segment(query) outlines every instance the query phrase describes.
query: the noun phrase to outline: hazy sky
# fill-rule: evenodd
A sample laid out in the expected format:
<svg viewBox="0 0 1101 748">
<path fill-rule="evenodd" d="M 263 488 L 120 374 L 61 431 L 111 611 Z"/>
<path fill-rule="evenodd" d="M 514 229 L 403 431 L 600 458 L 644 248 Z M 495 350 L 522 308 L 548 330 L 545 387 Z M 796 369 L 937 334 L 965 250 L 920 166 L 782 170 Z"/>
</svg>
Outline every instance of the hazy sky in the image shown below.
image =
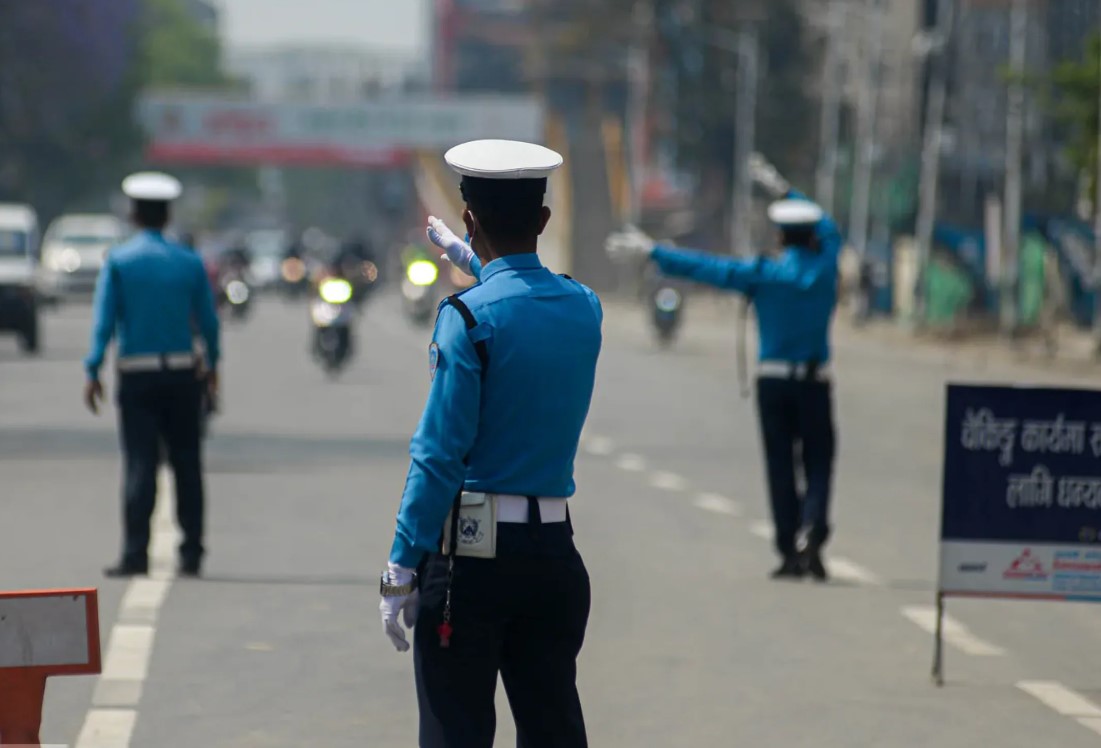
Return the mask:
<svg viewBox="0 0 1101 748">
<path fill-rule="evenodd" d="M 232 46 L 304 41 L 309 42 L 328 41 L 412 50 L 422 49 L 425 41 L 425 7 L 430 0 L 216 0 L 222 9 L 222 28 L 228 42 Z"/>
</svg>

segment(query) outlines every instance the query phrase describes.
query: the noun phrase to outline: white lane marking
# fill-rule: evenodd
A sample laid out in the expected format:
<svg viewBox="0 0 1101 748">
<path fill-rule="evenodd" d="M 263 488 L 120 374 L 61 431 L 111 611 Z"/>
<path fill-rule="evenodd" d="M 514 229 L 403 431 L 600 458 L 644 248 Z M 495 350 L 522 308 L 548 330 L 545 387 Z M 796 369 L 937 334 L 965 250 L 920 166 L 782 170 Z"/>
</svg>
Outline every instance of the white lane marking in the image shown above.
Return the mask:
<svg viewBox="0 0 1101 748">
<path fill-rule="evenodd" d="M 620 469 L 629 472 L 640 472 L 644 470 L 646 466 L 645 459 L 640 455 L 629 453 L 625 453 L 619 457 L 615 464 Z"/>
<path fill-rule="evenodd" d="M 774 536 L 773 529 L 770 523 L 762 520 L 758 520 L 751 523 L 749 527 L 750 533 L 757 537 L 766 540 L 772 540 Z"/>
<path fill-rule="evenodd" d="M 943 620 L 943 632 L 944 640 L 967 654 L 975 656 L 1001 656 L 1005 654 L 1005 650 L 977 637 L 963 624 L 945 613 Z M 928 633 L 935 633 L 936 619 L 936 609 L 932 606 L 904 606 L 901 611 L 903 615 Z"/>
<path fill-rule="evenodd" d="M 1077 719 L 1080 724 L 1100 735 L 1101 735 L 1101 718 L 1091 717 L 1081 717 Z"/>
<path fill-rule="evenodd" d="M 882 586 L 882 581 L 876 574 L 856 563 L 843 557 L 831 557 L 826 559 L 826 564 L 831 576 L 848 581 L 867 586 Z"/>
<path fill-rule="evenodd" d="M 137 577 L 130 580 L 123 597 L 117 622 L 112 630 L 104 661 L 103 669 L 93 695 L 93 708 L 88 711 L 74 748 L 128 748 L 138 715 L 136 708 L 140 700 L 152 653 L 155 634 L 155 624 L 174 577 L 174 555 L 178 534 L 173 525 L 172 510 L 176 501 L 168 470 L 162 470 L 158 477 L 158 501 L 152 524 L 151 543 L 149 553 L 150 573 L 148 578 Z"/>
<path fill-rule="evenodd" d="M 1096 718 L 1101 718 L 1101 709 L 1095 704 L 1084 696 L 1058 682 L 1052 681 L 1021 681 L 1016 684 L 1018 688 L 1034 697 L 1053 710 L 1063 716 Z M 1092 724 L 1088 724 L 1089 729 L 1096 729 Z"/>
<path fill-rule="evenodd" d="M 599 436 L 593 436 L 586 439 L 584 445 L 585 451 L 589 454 L 594 456 L 605 457 L 611 455 L 614 451 L 614 443 L 610 438 Z"/>
<path fill-rule="evenodd" d="M 655 472 L 650 477 L 650 485 L 656 488 L 669 491 L 679 492 L 687 490 L 689 485 L 687 480 L 683 477 L 677 474 L 669 472 Z"/>
<path fill-rule="evenodd" d="M 154 627 L 147 625 L 134 625 L 116 624 L 113 629 L 101 676 L 101 680 L 144 680 L 147 673 L 149 657 L 151 652 L 154 634 Z"/>
<path fill-rule="evenodd" d="M 703 493 L 696 497 L 694 504 L 697 508 L 716 513 L 725 514 L 732 516 L 740 516 L 741 512 L 741 507 L 733 500 L 721 495 L 712 493 Z"/>
<path fill-rule="evenodd" d="M 133 732 L 137 715 L 136 711 L 129 709 L 92 709 L 88 713 L 75 744 L 76 748 L 122 748 L 129 745 Z"/>
</svg>

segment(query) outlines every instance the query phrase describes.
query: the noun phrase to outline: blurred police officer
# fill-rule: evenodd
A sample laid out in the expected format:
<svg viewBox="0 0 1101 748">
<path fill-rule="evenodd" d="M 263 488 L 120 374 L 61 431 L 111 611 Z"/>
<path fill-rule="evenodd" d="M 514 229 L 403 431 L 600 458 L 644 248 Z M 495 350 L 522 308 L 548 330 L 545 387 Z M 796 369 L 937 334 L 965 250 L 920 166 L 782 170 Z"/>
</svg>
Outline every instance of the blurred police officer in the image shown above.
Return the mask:
<svg viewBox="0 0 1101 748">
<path fill-rule="evenodd" d="M 574 493 L 573 465 L 580 433 L 590 404 L 601 341 L 602 308 L 595 294 L 579 283 L 545 269 L 536 254 L 537 241 L 551 215 L 543 203 L 548 174 L 562 163 L 561 155 L 540 146 L 512 141 L 478 141 L 454 147 L 445 159 L 460 175 L 466 210 L 462 216 L 474 250 L 433 218 L 429 236 L 481 282 L 441 304 L 429 353 L 431 384 L 427 405 L 411 446 L 412 463 L 401 503 L 388 571 L 382 577 L 380 606 L 385 632 L 400 652 L 409 648 L 399 617 L 413 630 L 414 657 L 420 716 L 420 745 L 430 748 L 492 748 L 495 728 L 494 696 L 498 675 L 503 679 L 517 727 L 518 745 L 528 748 L 577 748 L 588 745 L 576 682 L 576 659 L 582 645 L 591 602 L 588 574 L 573 542 L 566 498 Z"/>
<path fill-rule="evenodd" d="M 181 193 L 180 183 L 170 175 L 148 172 L 128 176 L 121 188 L 132 201 L 131 219 L 141 231 L 127 242 L 111 250 L 100 273 L 95 294 L 91 350 L 85 362 L 87 376 L 84 397 L 89 410 L 96 414 L 104 394 L 100 373 L 109 341 L 117 334 L 117 398 L 125 472 L 123 493 L 125 541 L 119 563 L 104 572 L 114 578 L 148 573 L 148 548 L 161 443 L 165 445 L 175 475 L 177 515 L 183 534 L 178 572 L 192 576 L 199 575 L 204 548 L 202 543 L 204 503 L 200 451 L 200 412 L 204 385 L 215 395 L 218 386 L 219 328 L 209 283 L 199 255 L 164 238 L 163 231 L 169 220 L 169 203 Z M 193 346 L 193 322 L 197 322 L 204 340 L 207 362 L 200 361 Z"/>
<path fill-rule="evenodd" d="M 828 577 L 820 552 L 830 533 L 829 510 L 835 442 L 831 397 L 829 327 L 837 299 L 838 263 L 841 240 L 835 223 L 821 208 L 790 187 L 771 166 L 755 155 L 752 166 L 757 181 L 781 199 L 769 205 L 769 218 L 779 228 L 782 250 L 777 256 L 742 259 L 663 247 L 635 229 L 611 235 L 606 246 L 611 255 L 647 255 L 662 272 L 745 294 L 755 306 L 759 331 L 759 357 L 757 387 L 758 411 L 764 446 L 776 546 L 783 560 L 774 577 L 799 577 L 808 572 L 820 582 Z M 807 487 L 801 498 L 797 490 L 795 452 L 800 452 Z M 802 549 L 796 540 L 801 533 Z"/>
</svg>

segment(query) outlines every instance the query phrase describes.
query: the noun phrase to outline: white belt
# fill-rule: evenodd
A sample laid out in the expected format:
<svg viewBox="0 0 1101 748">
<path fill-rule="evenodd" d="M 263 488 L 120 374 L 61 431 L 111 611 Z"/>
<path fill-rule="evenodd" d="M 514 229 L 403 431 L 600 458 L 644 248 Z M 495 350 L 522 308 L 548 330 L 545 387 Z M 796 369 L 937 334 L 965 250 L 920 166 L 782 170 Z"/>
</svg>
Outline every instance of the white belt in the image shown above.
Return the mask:
<svg viewBox="0 0 1101 748">
<path fill-rule="evenodd" d="M 497 503 L 497 523 L 528 523 L 528 501 L 526 497 L 510 495 L 494 495 Z M 562 498 L 537 498 L 541 522 L 549 524 L 565 522 L 567 518 L 567 500 Z"/>
<path fill-rule="evenodd" d="M 806 379 L 808 367 L 807 363 L 799 363 L 773 360 L 760 362 L 757 369 L 758 377 Z M 831 376 L 830 366 L 828 362 L 818 366 L 816 373 L 815 381 L 828 381 Z"/>
<path fill-rule="evenodd" d="M 122 372 L 154 371 L 167 370 L 178 370 L 191 368 L 196 365 L 197 359 L 193 352 L 182 353 L 139 355 L 123 357 L 118 360 L 118 370 Z"/>
</svg>

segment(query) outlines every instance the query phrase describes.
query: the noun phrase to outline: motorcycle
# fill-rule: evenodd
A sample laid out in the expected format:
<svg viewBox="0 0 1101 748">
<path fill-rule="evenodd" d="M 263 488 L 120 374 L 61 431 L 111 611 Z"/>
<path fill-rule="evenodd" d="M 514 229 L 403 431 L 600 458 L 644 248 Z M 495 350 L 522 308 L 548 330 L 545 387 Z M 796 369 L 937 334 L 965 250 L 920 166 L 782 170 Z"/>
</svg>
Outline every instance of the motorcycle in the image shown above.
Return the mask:
<svg viewBox="0 0 1101 748">
<path fill-rule="evenodd" d="M 669 283 L 664 281 L 658 283 L 651 297 L 652 315 L 652 320 L 660 345 L 667 346 L 671 344 L 682 321 L 684 302 L 684 296 L 683 291 Z"/>
<path fill-rule="evenodd" d="M 438 304 L 439 269 L 436 263 L 426 259 L 419 259 L 410 262 L 406 269 L 405 277 L 402 282 L 403 309 L 412 322 L 420 326 L 425 326 L 431 323 Z"/>
<path fill-rule="evenodd" d="M 222 307 L 228 306 L 231 316 L 236 319 L 242 320 L 249 314 L 253 293 L 250 285 L 242 272 L 235 270 L 229 270 L 221 277 L 219 300 Z"/>
<path fill-rule="evenodd" d="M 354 294 L 352 283 L 344 279 L 331 277 L 321 281 L 318 286 L 317 297 L 313 299 L 310 308 L 310 315 L 314 330 L 312 349 L 314 356 L 329 374 L 335 375 L 350 358 L 352 351 L 352 318 L 354 314 L 353 302 Z"/>
</svg>

